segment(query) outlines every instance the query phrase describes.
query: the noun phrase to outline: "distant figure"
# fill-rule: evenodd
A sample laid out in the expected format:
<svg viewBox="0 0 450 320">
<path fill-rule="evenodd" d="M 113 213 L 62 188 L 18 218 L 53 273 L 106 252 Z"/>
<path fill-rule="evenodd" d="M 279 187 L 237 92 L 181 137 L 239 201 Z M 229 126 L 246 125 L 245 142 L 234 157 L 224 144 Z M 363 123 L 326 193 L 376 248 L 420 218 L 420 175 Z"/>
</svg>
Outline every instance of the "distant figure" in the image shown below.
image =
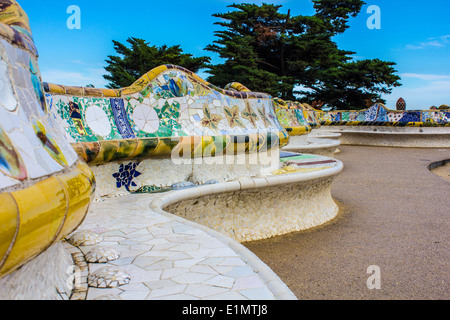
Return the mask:
<svg viewBox="0 0 450 320">
<path fill-rule="evenodd" d="M 403 98 L 399 98 L 396 104 L 396 109 L 400 111 L 402 111 L 406 110 L 406 103 L 404 99 Z"/>
</svg>

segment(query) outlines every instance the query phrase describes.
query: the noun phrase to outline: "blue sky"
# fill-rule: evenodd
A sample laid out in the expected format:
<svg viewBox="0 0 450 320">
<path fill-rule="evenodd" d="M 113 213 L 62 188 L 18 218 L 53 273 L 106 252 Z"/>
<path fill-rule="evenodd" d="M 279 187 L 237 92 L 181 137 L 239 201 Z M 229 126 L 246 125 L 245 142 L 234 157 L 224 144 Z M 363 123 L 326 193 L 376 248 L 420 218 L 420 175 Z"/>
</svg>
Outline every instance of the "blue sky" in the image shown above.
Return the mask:
<svg viewBox="0 0 450 320">
<path fill-rule="evenodd" d="M 31 0 L 17 0 L 28 14 L 34 38 L 40 54 L 39 63 L 42 75 L 44 81 L 68 85 L 84 85 L 93 84 L 97 87 L 105 87 L 107 83 L 103 78 L 105 61 L 108 55 L 115 55 L 112 40 L 123 42 L 130 36 L 145 39 L 153 45 L 175 45 L 180 44 L 184 51 L 197 55 L 210 55 L 213 63 L 221 62 L 217 56 L 202 49 L 214 41 L 214 31 L 220 28 L 213 23 L 217 21 L 211 14 L 228 11 L 227 5 L 250 1 L 206 0 L 139 1 L 129 2 L 114 0 L 67 0 L 53 1 L 44 7 L 41 1 Z M 450 21 L 448 17 L 450 10 L 450 1 L 446 0 L 365 0 L 366 4 L 357 17 L 350 20 L 350 28 L 343 34 L 334 39 L 342 49 L 356 52 L 353 59 L 369 59 L 378 58 L 397 63 L 396 69 L 401 77 L 403 86 L 395 89 L 391 95 L 383 97 L 387 100 L 387 106 L 395 109 L 395 103 L 400 96 L 406 100 L 408 109 L 426 109 L 433 105 L 450 104 Z M 273 3 L 283 5 L 281 11 L 286 12 L 290 8 L 293 15 L 310 15 L 314 13 L 311 0 L 284 0 L 272 1 L 253 1 L 253 3 Z M 67 8 L 71 5 L 77 5 L 81 10 L 81 30 L 71 30 L 67 28 L 67 21 L 71 14 L 67 13 Z M 367 21 L 371 15 L 366 9 L 371 5 L 377 5 L 381 11 L 381 30 L 367 28 Z M 206 74 L 199 72 L 200 77 L 206 77 Z"/>
</svg>

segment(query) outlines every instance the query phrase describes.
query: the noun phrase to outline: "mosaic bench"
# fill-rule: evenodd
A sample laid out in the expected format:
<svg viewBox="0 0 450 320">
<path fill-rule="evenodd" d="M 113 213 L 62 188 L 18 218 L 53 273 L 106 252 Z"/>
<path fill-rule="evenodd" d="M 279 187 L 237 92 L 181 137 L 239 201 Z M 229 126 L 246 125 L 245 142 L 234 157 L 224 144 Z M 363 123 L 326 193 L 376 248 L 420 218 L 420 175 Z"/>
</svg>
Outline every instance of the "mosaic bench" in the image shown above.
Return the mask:
<svg viewBox="0 0 450 320">
<path fill-rule="evenodd" d="M 318 118 L 322 125 L 320 131 L 340 133 L 341 135 L 341 144 L 382 146 L 403 147 L 450 147 L 450 110 L 430 110 L 404 111 L 390 110 L 382 104 L 376 104 L 368 109 L 359 111 L 342 111 L 320 112 Z"/>
<path fill-rule="evenodd" d="M 97 179 L 97 196 L 110 196 L 130 192 L 134 193 L 167 191 L 187 181 L 198 184 L 203 184 L 213 180 L 221 182 L 244 176 L 253 176 L 277 169 L 279 162 L 277 150 L 288 143 L 289 135 L 276 118 L 272 99 L 268 94 L 220 89 L 207 82 L 188 70 L 174 65 L 164 65 L 150 71 L 128 88 L 116 89 L 102 89 L 73 87 L 44 83 L 48 105 L 52 114 L 65 130 L 65 135 L 79 155 L 90 165 Z M 249 163 L 248 158 L 251 154 L 256 155 L 255 163 Z M 222 166 L 212 166 L 205 162 L 209 160 Z M 241 162 L 238 157 L 243 157 L 244 167 Z"/>
<path fill-rule="evenodd" d="M 83 220 L 93 199 L 95 182 L 93 174 L 84 161 L 80 160 L 67 140 L 59 126 L 49 114 L 37 62 L 38 54 L 32 38 L 27 15 L 14 1 L 0 0 L 0 7 L 0 233 L 0 277 L 7 275 L 52 246 L 59 244 L 60 240 L 75 230 Z"/>
<path fill-rule="evenodd" d="M 322 112 L 318 113 L 318 118 L 322 125 L 331 126 L 375 126 L 398 127 L 450 127 L 450 110 L 409 110 L 405 111 L 391 110 L 382 104 L 378 103 L 367 109 L 357 111 L 353 110 L 347 111 L 338 111 Z"/>
<path fill-rule="evenodd" d="M 200 224 L 217 231 L 240 243 L 248 241 L 259 240 L 298 231 L 309 229 L 323 224 L 335 218 L 339 210 L 331 195 L 331 186 L 334 180 L 343 169 L 343 162 L 331 158 L 317 155 L 282 152 L 280 156 L 282 168 L 267 176 L 240 179 L 233 181 L 169 192 L 152 202 L 149 207 L 158 212 L 167 212 Z"/>
<path fill-rule="evenodd" d="M 130 87 L 116 90 L 69 87 L 45 83 L 46 97 L 54 118 L 66 129 L 66 136 L 80 156 L 88 162 L 96 177 L 98 194 L 110 196 L 118 189 L 125 188 L 126 192 L 139 193 L 167 191 L 149 205 L 156 212 L 168 212 L 215 230 L 238 242 L 262 239 L 318 226 L 334 218 L 339 210 L 331 195 L 331 184 L 343 168 L 342 162 L 327 157 L 280 152 L 280 148 L 288 144 L 290 135 L 306 135 L 311 129 L 302 112 L 289 114 L 292 123 L 291 130 L 286 130 L 279 122 L 277 115 L 285 110 L 277 107 L 283 102 L 265 94 L 252 92 L 236 82 L 223 89 L 213 86 L 186 69 L 172 65 L 165 65 L 152 70 Z M 234 161 L 241 154 L 246 161 L 257 154 L 256 162 L 219 163 L 229 155 Z M 180 150 L 184 153 L 186 163 L 178 163 Z M 196 160 L 206 159 L 214 161 L 196 164 Z M 269 160 L 266 164 L 262 161 L 261 156 Z"/>
<path fill-rule="evenodd" d="M 319 128 L 321 127 L 317 117 L 318 111 L 306 104 L 302 104 L 298 102 L 286 101 L 286 102 L 278 100 L 277 112 L 277 116 L 280 122 L 290 134 L 290 140 L 289 144 L 281 149 L 285 151 L 311 154 L 315 154 L 329 157 L 333 157 L 341 142 L 335 138 L 341 135 L 321 135 L 317 134 Z M 307 126 L 307 132 L 295 130 L 295 129 Z"/>
<path fill-rule="evenodd" d="M 275 109 L 278 121 L 290 135 L 290 140 L 288 145 L 281 149 L 289 152 L 295 152 L 321 155 L 329 157 L 333 157 L 341 141 L 335 139 L 341 135 L 330 133 L 326 135 L 321 131 L 316 130 L 321 127 L 317 114 L 322 111 L 313 109 L 310 105 L 292 101 L 285 101 L 281 99 L 274 98 Z M 237 91 L 249 92 L 250 90 L 241 84 L 236 82 L 226 86 Z"/>
</svg>

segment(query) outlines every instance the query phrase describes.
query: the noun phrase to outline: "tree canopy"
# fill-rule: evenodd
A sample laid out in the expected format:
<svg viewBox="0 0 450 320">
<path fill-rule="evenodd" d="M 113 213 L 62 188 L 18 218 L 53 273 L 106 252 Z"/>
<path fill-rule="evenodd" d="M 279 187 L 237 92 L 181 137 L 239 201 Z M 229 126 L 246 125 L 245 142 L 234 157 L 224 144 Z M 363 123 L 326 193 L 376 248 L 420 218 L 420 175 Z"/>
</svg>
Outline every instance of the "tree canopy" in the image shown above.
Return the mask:
<svg viewBox="0 0 450 320">
<path fill-rule="evenodd" d="M 207 80 L 215 85 L 223 87 L 232 82 L 239 82 L 254 91 L 264 92 L 286 100 L 298 100 L 317 106 L 323 105 L 332 109 L 361 109 L 367 107 L 368 101 L 379 101 L 382 94 L 390 94 L 394 87 L 400 86 L 400 77 L 396 74 L 395 63 L 378 59 L 353 60 L 354 52 L 339 49 L 332 37 L 347 31 L 349 19 L 358 15 L 364 3 L 362 0 L 312 0 L 316 14 L 310 15 L 292 15 L 290 9 L 285 13 L 281 12 L 281 5 L 265 4 L 259 5 L 247 3 L 229 5 L 230 11 L 212 15 L 220 20 L 214 24 L 221 27 L 215 34 L 215 40 L 204 50 L 218 54 L 224 63 L 210 64 L 211 58 L 206 56 L 196 57 L 183 51 L 180 46 L 151 46 L 146 40 L 131 37 L 127 39 L 125 44 L 113 40 L 114 48 L 117 54 L 108 56 L 105 79 L 110 81 L 109 88 L 116 88 L 129 86 L 148 71 L 160 65 L 167 64 L 178 65 L 195 72 L 206 68 L 210 75 Z"/>
<path fill-rule="evenodd" d="M 266 92 L 276 97 L 293 100 L 300 98 L 303 102 L 316 103 L 320 101 L 333 109 L 365 109 L 367 100 L 379 100 L 382 93 L 390 93 L 393 87 L 400 86 L 399 78 L 396 74 L 395 63 L 372 59 L 354 61 L 351 56 L 356 53 L 350 51 L 340 50 L 332 37 L 347 30 L 350 17 L 354 17 L 359 13 L 364 2 L 360 0 L 313 0 L 316 13 L 311 16 L 300 15 L 296 16 L 291 15 L 290 10 L 286 13 L 279 12 L 281 5 L 263 4 L 231 4 L 232 11 L 214 14 L 221 21 L 215 22 L 223 29 L 215 32 L 216 40 L 206 47 L 207 51 L 217 53 L 225 62 L 215 65 L 210 65 L 207 72 L 212 75 L 207 80 L 221 87 L 233 81 L 240 82 L 252 90 Z"/>
<path fill-rule="evenodd" d="M 131 37 L 126 40 L 129 46 L 113 40 L 114 48 L 119 55 L 115 56 L 110 55 L 106 61 L 108 65 L 105 69 L 109 74 L 102 76 L 107 80 L 111 82 L 108 87 L 115 88 L 126 87 L 134 83 L 140 77 L 152 69 L 161 65 L 168 64 L 178 65 L 195 72 L 205 67 L 211 58 L 205 56 L 199 57 L 193 57 L 193 55 L 188 53 L 184 53 L 179 45 L 169 47 L 165 45 L 160 47 L 152 46 L 145 40 Z"/>
</svg>

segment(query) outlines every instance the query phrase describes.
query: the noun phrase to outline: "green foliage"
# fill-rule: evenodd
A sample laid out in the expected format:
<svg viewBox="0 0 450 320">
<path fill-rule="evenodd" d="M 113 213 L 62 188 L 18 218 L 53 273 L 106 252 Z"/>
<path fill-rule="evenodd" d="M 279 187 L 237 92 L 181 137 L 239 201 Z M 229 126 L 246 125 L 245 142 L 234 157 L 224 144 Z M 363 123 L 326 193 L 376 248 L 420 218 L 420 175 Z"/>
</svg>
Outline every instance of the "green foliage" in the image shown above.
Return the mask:
<svg viewBox="0 0 450 320">
<path fill-rule="evenodd" d="M 109 88 L 117 88 L 126 87 L 132 84 L 143 75 L 152 69 L 161 65 L 170 64 L 181 66 L 196 73 L 200 69 L 205 67 L 211 58 L 205 56 L 199 57 L 193 57 L 192 54 L 184 53 L 179 45 L 169 47 L 165 45 L 159 47 L 155 46 L 151 46 L 146 41 L 136 38 L 128 38 L 127 42 L 129 46 L 113 40 L 115 51 L 120 55 L 116 56 L 109 55 L 106 61 L 108 65 L 105 69 L 109 74 L 103 76 L 106 80 L 110 81 Z"/>
<path fill-rule="evenodd" d="M 378 100 L 381 93 L 390 93 L 392 88 L 400 85 L 393 62 L 385 62 L 378 59 L 358 61 L 353 61 L 351 57 L 354 52 L 340 50 L 332 37 L 345 31 L 348 27 L 348 19 L 357 15 L 364 3 L 360 0 L 313 0 L 316 13 L 312 16 L 292 16 L 289 10 L 287 14 L 279 12 L 281 5 L 264 4 L 260 6 L 253 4 L 235 4 L 228 6 L 234 10 L 224 13 L 213 14 L 221 20 L 215 23 L 223 28 L 215 32 L 216 38 L 213 44 L 207 46 L 205 50 L 217 53 L 225 61 L 221 64 L 210 65 L 208 71 L 211 75 L 207 80 L 221 87 L 236 80 L 254 91 L 266 92 L 276 97 L 293 100 L 300 96 L 303 102 L 323 101 L 329 108 L 361 109 L 366 107 L 365 100 Z M 295 91 L 298 86 L 306 90 Z"/>
</svg>

